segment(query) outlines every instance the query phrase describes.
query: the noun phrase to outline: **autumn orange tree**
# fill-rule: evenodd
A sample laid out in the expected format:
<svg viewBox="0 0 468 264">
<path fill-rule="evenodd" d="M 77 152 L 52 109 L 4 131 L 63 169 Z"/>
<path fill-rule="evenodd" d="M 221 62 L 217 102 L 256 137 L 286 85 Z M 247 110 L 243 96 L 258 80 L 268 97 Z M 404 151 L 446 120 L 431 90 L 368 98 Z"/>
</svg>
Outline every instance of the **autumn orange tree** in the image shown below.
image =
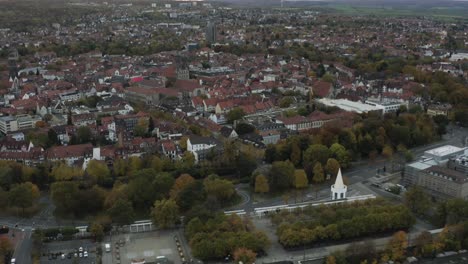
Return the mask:
<svg viewBox="0 0 468 264">
<path fill-rule="evenodd" d="M 187 174 L 181 174 L 175 181 L 175 182 L 170 192 L 170 196 L 172 199 L 176 199 L 179 193 L 188 186 L 192 183 L 196 181 L 195 180 L 191 175 Z"/>
<path fill-rule="evenodd" d="M 8 237 L 3 236 L 1 237 L 0 238 L 0 259 L 2 260 L 6 257 L 4 256 L 11 255 L 13 252 L 13 246 L 11 242 L 8 238 Z"/>
<path fill-rule="evenodd" d="M 234 250 L 233 255 L 236 264 L 241 262 L 244 264 L 251 264 L 255 263 L 256 257 L 257 254 L 251 250 L 246 248 L 241 247 Z"/>
<path fill-rule="evenodd" d="M 386 249 L 388 256 L 391 260 L 398 261 L 399 261 L 403 260 L 406 255 L 406 250 L 408 246 L 408 240 L 406 232 L 402 231 L 399 231 L 394 234 L 390 240 L 387 245 L 387 249 Z"/>
</svg>

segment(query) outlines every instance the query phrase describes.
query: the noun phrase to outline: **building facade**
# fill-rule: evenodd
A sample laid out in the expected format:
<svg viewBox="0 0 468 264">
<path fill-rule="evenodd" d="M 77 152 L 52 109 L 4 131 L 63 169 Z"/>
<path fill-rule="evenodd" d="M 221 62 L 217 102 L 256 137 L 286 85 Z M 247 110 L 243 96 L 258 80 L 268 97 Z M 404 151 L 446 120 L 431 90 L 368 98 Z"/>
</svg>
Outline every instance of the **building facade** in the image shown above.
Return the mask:
<svg viewBox="0 0 468 264">
<path fill-rule="evenodd" d="M 217 36 L 216 25 L 214 22 L 210 21 L 207 23 L 206 32 L 206 41 L 211 44 L 212 44 L 216 43 L 217 39 Z"/>
<path fill-rule="evenodd" d="M 403 184 L 406 186 L 419 186 L 434 199 L 443 200 L 453 198 L 460 198 L 468 200 L 468 149 L 448 145 L 441 147 L 426 151 L 421 159 L 406 165 L 403 177 Z"/>
</svg>

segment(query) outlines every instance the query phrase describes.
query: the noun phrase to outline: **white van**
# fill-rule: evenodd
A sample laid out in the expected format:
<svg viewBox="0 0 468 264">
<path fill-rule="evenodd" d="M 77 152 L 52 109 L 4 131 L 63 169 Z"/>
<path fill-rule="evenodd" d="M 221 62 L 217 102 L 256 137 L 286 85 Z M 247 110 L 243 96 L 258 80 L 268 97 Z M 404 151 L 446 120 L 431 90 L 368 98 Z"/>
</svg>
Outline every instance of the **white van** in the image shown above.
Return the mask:
<svg viewBox="0 0 468 264">
<path fill-rule="evenodd" d="M 106 252 L 110 252 L 111 250 L 111 244 L 107 243 L 105 245 L 105 250 Z"/>
</svg>

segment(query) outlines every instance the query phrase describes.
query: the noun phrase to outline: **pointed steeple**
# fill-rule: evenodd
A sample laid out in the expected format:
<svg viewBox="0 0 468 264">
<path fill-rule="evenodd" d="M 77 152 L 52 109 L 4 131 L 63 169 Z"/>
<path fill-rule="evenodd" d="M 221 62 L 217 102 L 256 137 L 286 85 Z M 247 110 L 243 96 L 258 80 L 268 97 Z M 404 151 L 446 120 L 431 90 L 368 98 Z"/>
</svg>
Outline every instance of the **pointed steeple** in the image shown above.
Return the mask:
<svg viewBox="0 0 468 264">
<path fill-rule="evenodd" d="M 336 178 L 336 180 L 334 186 L 334 187 L 338 189 L 339 188 L 343 188 L 345 187 L 342 176 L 341 169 L 340 167 Z"/>
</svg>

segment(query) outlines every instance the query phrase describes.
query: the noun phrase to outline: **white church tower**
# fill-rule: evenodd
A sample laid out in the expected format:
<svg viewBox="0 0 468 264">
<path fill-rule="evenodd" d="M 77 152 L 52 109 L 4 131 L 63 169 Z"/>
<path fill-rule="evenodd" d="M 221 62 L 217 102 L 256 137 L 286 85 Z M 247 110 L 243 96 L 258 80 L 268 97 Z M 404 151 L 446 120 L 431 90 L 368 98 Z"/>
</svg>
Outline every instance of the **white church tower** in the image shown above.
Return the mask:
<svg viewBox="0 0 468 264">
<path fill-rule="evenodd" d="M 332 198 L 332 200 L 344 199 L 346 198 L 347 190 L 347 186 L 345 185 L 344 184 L 341 172 L 341 169 L 339 169 L 336 179 L 335 184 L 331 186 Z"/>
</svg>

